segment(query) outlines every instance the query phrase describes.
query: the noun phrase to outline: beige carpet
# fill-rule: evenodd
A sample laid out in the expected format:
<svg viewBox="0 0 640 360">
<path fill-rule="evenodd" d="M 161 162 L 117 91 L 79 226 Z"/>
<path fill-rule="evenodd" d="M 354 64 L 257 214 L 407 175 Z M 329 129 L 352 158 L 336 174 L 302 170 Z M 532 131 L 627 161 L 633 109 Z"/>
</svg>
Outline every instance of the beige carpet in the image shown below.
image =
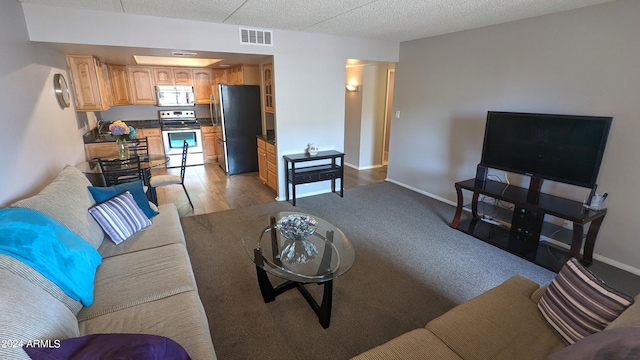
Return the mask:
<svg viewBox="0 0 640 360">
<path fill-rule="evenodd" d="M 344 199 L 333 193 L 299 199 L 296 208 L 283 201 L 240 209 L 183 218 L 182 223 L 201 298 L 208 316 L 214 345 L 219 359 L 347 359 L 408 331 L 420 327 L 456 305 L 500 283 L 514 274 L 521 274 L 541 283 L 549 282 L 555 274 L 448 227 L 453 211 L 452 207 L 390 183 L 383 183 L 347 190 Z M 255 268 L 245 253 L 241 240 L 244 224 L 259 216 L 276 211 L 301 211 L 324 218 L 342 229 L 355 246 L 356 260 L 352 269 L 334 282 L 333 307 L 330 328 L 322 329 L 315 314 L 298 291 L 292 290 L 277 297 L 274 302 L 264 304 L 257 284 Z M 308 289 L 320 300 L 323 286 L 307 285 Z M 281 281 L 276 278 L 271 278 L 274 285 Z"/>
</svg>

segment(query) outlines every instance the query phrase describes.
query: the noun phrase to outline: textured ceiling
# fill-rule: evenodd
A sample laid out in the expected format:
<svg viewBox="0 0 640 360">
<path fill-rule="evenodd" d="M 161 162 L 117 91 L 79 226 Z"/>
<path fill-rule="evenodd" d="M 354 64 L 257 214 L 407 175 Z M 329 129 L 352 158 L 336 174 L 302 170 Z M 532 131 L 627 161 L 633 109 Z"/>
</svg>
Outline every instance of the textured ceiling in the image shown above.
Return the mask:
<svg viewBox="0 0 640 360">
<path fill-rule="evenodd" d="M 280 29 L 382 40 L 405 41 L 491 25 L 558 12 L 614 1 L 610 0 L 19 0 L 23 3 L 77 8 L 221 23 L 272 29 Z"/>
</svg>

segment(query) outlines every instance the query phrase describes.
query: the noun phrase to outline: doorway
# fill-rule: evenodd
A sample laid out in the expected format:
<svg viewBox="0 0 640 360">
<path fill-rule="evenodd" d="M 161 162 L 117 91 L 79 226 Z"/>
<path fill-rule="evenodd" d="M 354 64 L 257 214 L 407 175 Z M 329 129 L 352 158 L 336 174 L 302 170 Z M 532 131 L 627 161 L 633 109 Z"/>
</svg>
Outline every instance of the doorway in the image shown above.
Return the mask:
<svg viewBox="0 0 640 360">
<path fill-rule="evenodd" d="M 364 170 L 382 168 L 386 171 L 386 165 L 388 161 L 389 143 L 391 124 L 393 89 L 395 69 L 395 63 L 377 62 L 371 62 L 349 59 L 346 66 L 346 85 L 355 85 L 345 91 L 345 165 L 358 170 Z"/>
</svg>

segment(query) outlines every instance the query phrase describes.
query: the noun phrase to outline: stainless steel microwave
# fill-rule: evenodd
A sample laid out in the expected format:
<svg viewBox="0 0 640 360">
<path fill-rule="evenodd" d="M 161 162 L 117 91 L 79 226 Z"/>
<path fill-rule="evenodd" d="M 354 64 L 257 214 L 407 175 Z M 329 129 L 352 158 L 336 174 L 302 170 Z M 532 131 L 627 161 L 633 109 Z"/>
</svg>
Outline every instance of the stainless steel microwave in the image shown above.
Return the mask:
<svg viewBox="0 0 640 360">
<path fill-rule="evenodd" d="M 195 105 L 195 96 L 193 86 L 161 86 L 157 85 L 159 86 L 155 86 L 157 101 L 157 106 L 191 106 Z"/>
</svg>

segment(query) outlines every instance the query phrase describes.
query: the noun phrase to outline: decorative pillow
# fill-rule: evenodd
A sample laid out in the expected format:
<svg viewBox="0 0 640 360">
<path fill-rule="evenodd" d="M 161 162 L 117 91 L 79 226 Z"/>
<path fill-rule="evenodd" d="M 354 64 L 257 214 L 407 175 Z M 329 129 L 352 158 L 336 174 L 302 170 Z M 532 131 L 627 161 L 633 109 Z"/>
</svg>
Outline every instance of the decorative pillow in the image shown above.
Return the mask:
<svg viewBox="0 0 640 360">
<path fill-rule="evenodd" d="M 605 359 L 609 360 L 620 359 L 640 359 L 640 327 L 624 327 L 615 329 L 603 331 L 589 336 L 549 356 L 546 360 L 596 360 Z"/>
<path fill-rule="evenodd" d="M 138 231 L 152 224 L 151 222 L 137 205 L 129 191 L 128 191 L 93 207 L 88 210 L 91 214 L 116 245 L 120 243 Z"/>
<path fill-rule="evenodd" d="M 546 291 L 538 303 L 538 307 L 548 322 L 569 345 L 585 337 L 603 330 L 606 326 L 618 317 L 633 302 L 632 298 L 613 289 L 600 280 L 592 273 L 581 265 L 575 258 L 570 258 L 548 287 Z"/>
<path fill-rule="evenodd" d="M 81 337 L 61 340 L 54 340 L 49 344 L 34 346 L 25 345 L 22 349 L 34 360 L 69 360 L 92 359 L 131 359 L 162 360 L 166 359 L 179 360 L 191 360 L 184 348 L 176 342 L 166 337 L 154 335 L 138 334 L 94 334 Z"/>
<path fill-rule="evenodd" d="M 141 180 L 125 183 L 124 183 L 108 187 L 97 187 L 89 186 L 88 188 L 96 203 L 101 203 L 125 192 L 128 191 L 132 194 L 138 206 L 149 219 L 153 218 L 154 216 L 158 215 L 158 212 L 151 209 L 148 199 L 144 191 L 143 185 Z"/>
</svg>

